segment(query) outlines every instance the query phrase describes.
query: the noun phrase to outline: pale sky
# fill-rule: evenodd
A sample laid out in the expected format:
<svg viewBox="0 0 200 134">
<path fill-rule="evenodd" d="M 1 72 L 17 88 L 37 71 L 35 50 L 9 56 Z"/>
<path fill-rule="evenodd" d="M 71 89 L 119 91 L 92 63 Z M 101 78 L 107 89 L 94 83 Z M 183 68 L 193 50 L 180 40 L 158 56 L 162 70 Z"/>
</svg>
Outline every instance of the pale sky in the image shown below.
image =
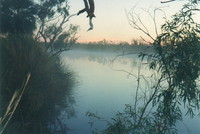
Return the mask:
<svg viewBox="0 0 200 134">
<path fill-rule="evenodd" d="M 160 1 L 162 0 L 94 0 L 95 4 L 95 12 L 96 18 L 93 19 L 94 28 L 92 31 L 86 32 L 89 27 L 88 17 L 87 19 L 86 17 L 87 13 L 84 13 L 79 16 L 72 17 L 70 20 L 70 23 L 75 24 L 80 26 L 80 31 L 79 31 L 77 36 L 79 37 L 78 41 L 82 42 L 99 41 L 104 39 L 117 42 L 124 41 L 130 42 L 133 39 L 140 39 L 140 35 L 144 38 L 149 39 L 140 32 L 134 29 L 129 25 L 126 13 L 126 11 L 130 11 L 134 6 L 134 14 L 135 14 L 139 15 L 146 26 L 149 30 L 151 34 L 155 35 L 154 28 L 154 26 L 150 17 L 145 11 L 149 10 L 151 13 L 155 8 L 159 8 L 162 7 L 162 9 L 165 13 L 167 16 L 167 18 L 171 18 L 169 16 L 173 14 L 179 10 L 184 2 L 180 0 L 176 2 L 172 2 L 167 4 L 161 4 Z M 84 8 L 84 5 L 83 0 L 69 0 L 70 10 L 70 14 L 73 14 L 78 12 L 79 10 Z M 157 21 L 158 25 L 162 25 L 160 24 L 163 23 L 162 19 L 165 15 L 161 12 L 157 14 Z"/>
</svg>

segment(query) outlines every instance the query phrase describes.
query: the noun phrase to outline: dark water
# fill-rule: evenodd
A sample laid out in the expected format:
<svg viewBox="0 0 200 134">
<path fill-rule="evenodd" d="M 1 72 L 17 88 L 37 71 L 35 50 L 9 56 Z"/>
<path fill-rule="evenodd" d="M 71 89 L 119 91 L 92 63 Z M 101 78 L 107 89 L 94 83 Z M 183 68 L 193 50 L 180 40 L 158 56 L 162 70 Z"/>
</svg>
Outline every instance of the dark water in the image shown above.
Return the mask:
<svg viewBox="0 0 200 134">
<path fill-rule="evenodd" d="M 75 107 L 76 113 L 76 117 L 70 119 L 66 121 L 67 125 L 73 130 L 68 133 L 71 134 L 91 134 L 93 129 L 96 128 L 100 130 L 105 128 L 105 122 L 96 122 L 92 128 L 88 123 L 89 119 L 85 113 L 89 111 L 95 113 L 99 116 L 103 117 L 108 120 L 116 114 L 116 112 L 124 110 L 125 104 L 133 104 L 135 96 L 135 92 L 137 84 L 136 77 L 138 73 L 138 68 L 141 64 L 141 62 L 137 55 L 120 56 L 116 58 L 118 54 L 114 53 L 95 52 L 72 50 L 67 52 L 62 55 L 64 63 L 72 69 L 77 75 L 80 82 L 78 86 L 76 87 L 75 92 L 76 103 Z M 186 134 L 191 133 L 196 134 L 200 133 L 200 120 L 197 118 L 191 119 L 185 116 L 183 121 L 178 123 L 179 134 Z M 141 74 L 148 78 L 152 73 L 145 65 L 142 65 Z M 146 92 L 145 88 L 148 85 L 144 84 L 142 89 Z M 125 72 L 130 72 L 136 76 L 129 75 Z"/>
</svg>

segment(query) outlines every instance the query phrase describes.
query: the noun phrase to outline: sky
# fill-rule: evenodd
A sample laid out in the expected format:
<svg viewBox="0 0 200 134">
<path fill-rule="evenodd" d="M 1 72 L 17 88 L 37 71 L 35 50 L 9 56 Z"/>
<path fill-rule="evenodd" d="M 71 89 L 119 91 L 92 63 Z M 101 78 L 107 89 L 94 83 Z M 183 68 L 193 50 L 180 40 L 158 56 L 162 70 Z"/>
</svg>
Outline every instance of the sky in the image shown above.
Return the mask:
<svg viewBox="0 0 200 134">
<path fill-rule="evenodd" d="M 184 3 L 185 2 L 181 0 L 165 4 L 160 3 L 161 0 L 94 0 L 95 4 L 95 12 L 96 18 L 93 19 L 94 29 L 91 31 L 86 31 L 89 27 L 89 21 L 86 17 L 86 12 L 78 16 L 75 16 L 70 19 L 70 23 L 81 26 L 77 35 L 78 37 L 78 42 L 95 42 L 103 40 L 107 40 L 117 42 L 129 42 L 129 43 L 133 40 L 138 40 L 145 37 L 145 40 L 151 40 L 141 32 L 133 28 L 130 24 L 128 20 L 127 14 L 131 12 L 132 16 L 139 16 L 144 24 L 152 35 L 155 38 L 155 29 L 154 24 L 148 12 L 153 13 L 154 8 L 161 8 L 163 12 L 157 12 L 156 17 L 157 27 L 164 23 L 163 17 L 171 18 L 169 17 L 179 10 Z M 80 10 L 84 8 L 83 0 L 69 0 L 70 10 L 70 14 L 75 14 Z"/>
</svg>

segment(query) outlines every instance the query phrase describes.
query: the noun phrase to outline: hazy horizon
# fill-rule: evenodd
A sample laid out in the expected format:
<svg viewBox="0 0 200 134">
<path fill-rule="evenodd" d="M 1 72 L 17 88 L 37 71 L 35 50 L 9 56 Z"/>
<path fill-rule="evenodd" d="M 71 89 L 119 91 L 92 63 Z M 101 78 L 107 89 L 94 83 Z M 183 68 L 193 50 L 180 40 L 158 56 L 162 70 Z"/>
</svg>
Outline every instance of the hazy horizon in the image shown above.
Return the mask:
<svg viewBox="0 0 200 134">
<path fill-rule="evenodd" d="M 143 32 L 138 31 L 131 27 L 128 21 L 126 12 L 133 11 L 133 14 L 137 14 L 141 19 L 151 34 L 155 37 L 155 30 L 153 22 L 148 13 L 148 11 L 152 14 L 155 8 L 161 8 L 163 12 L 159 12 L 156 16 L 156 21 L 159 30 L 160 25 L 163 24 L 163 17 L 167 17 L 167 19 L 170 19 L 170 16 L 179 11 L 181 7 L 186 1 L 177 1 L 165 4 L 160 3 L 161 0 L 105 0 L 95 0 L 95 12 L 96 18 L 93 19 L 94 29 L 91 31 L 87 32 L 89 25 L 88 18 L 86 18 L 86 13 L 76 16 L 72 17 L 69 22 L 72 24 L 79 25 L 81 30 L 78 33 L 78 42 L 96 42 L 104 40 L 107 40 L 115 42 L 130 42 L 134 39 L 138 40 L 142 37 L 149 41 L 151 39 L 142 33 Z M 70 14 L 76 14 L 79 10 L 84 8 L 83 0 L 69 0 L 70 10 Z"/>
</svg>

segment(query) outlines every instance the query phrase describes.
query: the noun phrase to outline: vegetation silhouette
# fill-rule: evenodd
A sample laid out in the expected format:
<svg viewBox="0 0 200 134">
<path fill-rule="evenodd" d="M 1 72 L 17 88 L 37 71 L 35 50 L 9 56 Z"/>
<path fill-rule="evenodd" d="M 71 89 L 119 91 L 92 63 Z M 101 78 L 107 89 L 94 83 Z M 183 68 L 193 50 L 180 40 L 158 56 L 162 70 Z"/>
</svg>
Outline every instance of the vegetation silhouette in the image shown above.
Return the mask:
<svg viewBox="0 0 200 134">
<path fill-rule="evenodd" d="M 117 115 L 110 120 L 106 120 L 90 112 L 86 114 L 91 120 L 95 119 L 106 122 L 107 126 L 106 130 L 100 131 L 94 130 L 94 133 L 115 134 L 133 133 L 136 134 L 173 134 L 178 133 L 176 126 L 178 121 L 182 121 L 182 117 L 184 113 L 182 113 L 181 106 L 187 109 L 186 115 L 193 117 L 199 114 L 199 99 L 200 94 L 199 85 L 200 59 L 200 46 L 199 37 L 200 25 L 193 20 L 195 13 L 200 11 L 197 7 L 198 3 L 197 1 L 190 1 L 189 3 L 185 4 L 179 12 L 172 16 L 172 20 L 168 21 L 168 20 L 161 26 L 162 32 L 155 39 L 144 29 L 138 26 L 135 21 L 130 21 L 133 23 L 133 27 L 143 32 L 155 41 L 151 44 L 154 48 L 154 53 L 149 54 L 145 53 L 139 55 L 143 61 L 144 57 L 148 58 L 149 68 L 155 71 L 150 78 L 144 78 L 138 70 L 137 81 L 138 83 L 136 89 L 135 102 L 131 105 L 126 105 L 125 110 L 116 114 Z M 142 87 L 140 83 L 147 82 L 151 82 L 151 84 L 148 88 L 147 92 L 141 94 L 139 89 Z"/>
<path fill-rule="evenodd" d="M 10 134 L 14 133 L 21 134 L 35 134 L 46 133 L 50 134 L 59 133 L 66 133 L 68 130 L 67 126 L 64 122 L 64 120 L 74 115 L 74 111 L 73 107 L 74 101 L 72 88 L 75 84 L 75 78 L 73 73 L 67 68 L 63 66 L 60 57 L 61 52 L 69 49 L 72 43 L 76 41 L 75 35 L 77 31 L 77 26 L 70 25 L 67 31 L 63 32 L 63 28 L 65 27 L 71 16 L 69 14 L 68 10 L 69 8 L 67 0 L 52 1 L 48 1 L 14 0 L 0 0 L 0 14 L 1 18 L 0 29 L 1 36 L 0 41 L 0 90 L 0 108 L 1 106 L 0 115 L 0 133 L 6 133 Z"/>
</svg>

